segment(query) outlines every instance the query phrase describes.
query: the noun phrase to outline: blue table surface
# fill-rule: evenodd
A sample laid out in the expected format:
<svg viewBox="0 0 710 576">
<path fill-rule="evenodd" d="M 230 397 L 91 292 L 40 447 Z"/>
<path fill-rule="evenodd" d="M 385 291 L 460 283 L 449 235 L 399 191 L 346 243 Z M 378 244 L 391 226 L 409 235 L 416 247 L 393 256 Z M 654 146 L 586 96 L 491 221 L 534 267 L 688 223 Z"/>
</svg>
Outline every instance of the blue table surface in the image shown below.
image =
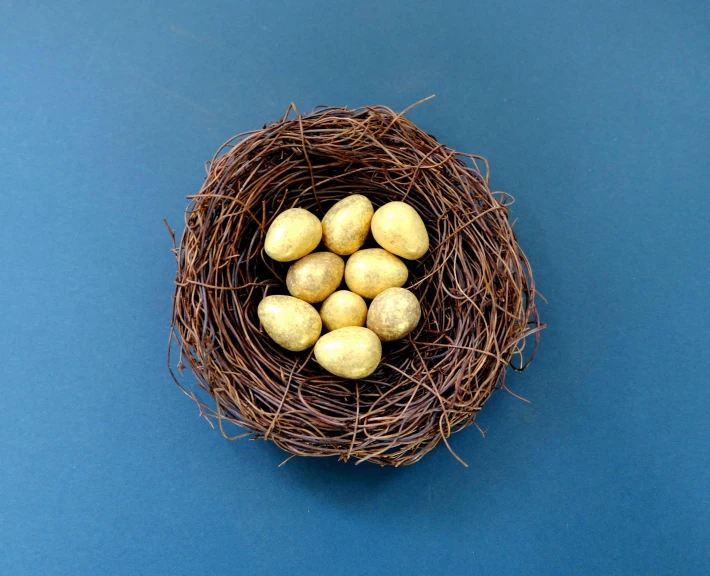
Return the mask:
<svg viewBox="0 0 710 576">
<path fill-rule="evenodd" d="M 407 2 L 0 1 L 0 391 L 0 575 L 383 574 L 710 574 L 710 317 L 707 296 L 710 286 L 710 13 L 705 2 L 556 1 Z M 479 416 L 485 439 L 472 427 L 451 438 L 452 447 L 471 465 L 466 470 L 441 446 L 415 466 L 396 470 L 300 458 L 278 467 L 285 454 L 268 442 L 226 442 L 170 380 L 165 359 L 175 265 L 163 217 L 181 231 L 187 196 L 200 189 L 206 161 L 228 137 L 279 118 L 292 100 L 302 112 L 319 105 L 384 104 L 399 110 L 430 94 L 438 95 L 408 116 L 453 148 L 486 156 L 492 164 L 492 187 L 515 195 L 512 218 L 547 303 L 541 351 L 528 372 L 508 378 L 510 389 L 531 401 L 530 405 L 498 391 Z"/>
</svg>

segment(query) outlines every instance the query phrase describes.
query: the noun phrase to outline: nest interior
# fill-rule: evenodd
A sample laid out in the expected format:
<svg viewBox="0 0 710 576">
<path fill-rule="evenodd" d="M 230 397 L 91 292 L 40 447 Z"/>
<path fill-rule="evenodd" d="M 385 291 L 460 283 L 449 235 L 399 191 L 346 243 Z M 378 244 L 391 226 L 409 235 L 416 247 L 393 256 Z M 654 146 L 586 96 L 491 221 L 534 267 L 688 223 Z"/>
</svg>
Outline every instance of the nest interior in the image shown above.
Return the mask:
<svg viewBox="0 0 710 576">
<path fill-rule="evenodd" d="M 269 439 L 294 456 L 330 456 L 395 466 L 414 463 L 452 433 L 475 422 L 476 415 L 495 389 L 504 385 L 506 367 L 522 371 L 535 354 L 541 329 L 531 269 L 508 220 L 509 195 L 490 192 L 488 164 L 484 158 L 451 150 L 399 113 L 382 106 L 353 109 L 322 107 L 300 116 L 292 105 L 281 120 L 228 141 L 208 164 L 206 181 L 187 207 L 185 229 L 175 251 L 178 266 L 174 297 L 169 364 L 179 386 L 198 403 L 205 417 L 216 420 L 226 437 L 225 420 L 245 429 L 252 436 Z M 404 340 L 384 344 L 381 365 L 369 378 L 351 382 L 324 372 L 309 351 L 294 354 L 279 347 L 261 330 L 256 311 L 259 301 L 268 294 L 285 293 L 286 264 L 271 261 L 262 249 L 268 224 L 283 210 L 293 207 L 307 208 L 320 218 L 337 201 L 352 193 L 365 194 L 376 207 L 395 199 L 414 206 L 427 225 L 431 249 L 421 260 L 409 262 L 408 288 L 419 298 L 423 315 L 417 328 Z M 187 385 L 173 367 L 188 368 L 194 376 Z M 533 348 L 527 355 L 523 349 L 532 335 Z"/>
</svg>

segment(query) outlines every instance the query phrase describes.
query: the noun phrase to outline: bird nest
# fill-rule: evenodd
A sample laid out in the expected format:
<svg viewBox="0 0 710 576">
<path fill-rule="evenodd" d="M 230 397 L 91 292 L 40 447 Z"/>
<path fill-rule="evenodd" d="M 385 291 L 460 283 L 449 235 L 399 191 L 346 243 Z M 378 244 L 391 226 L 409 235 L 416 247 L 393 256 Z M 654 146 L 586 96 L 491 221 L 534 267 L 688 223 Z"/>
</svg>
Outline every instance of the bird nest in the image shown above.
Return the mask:
<svg viewBox="0 0 710 576">
<path fill-rule="evenodd" d="M 476 415 L 495 389 L 503 387 L 506 367 L 522 371 L 535 354 L 524 354 L 525 340 L 532 335 L 536 350 L 541 326 L 535 303 L 535 289 L 530 266 L 508 220 L 509 195 L 490 192 L 487 161 L 482 157 L 453 151 L 404 117 L 381 105 L 356 109 L 320 107 L 302 116 L 291 105 L 282 120 L 237 136 L 221 147 L 207 167 L 207 178 L 187 209 L 184 234 L 175 249 L 177 268 L 170 349 L 177 345 L 169 364 L 178 385 L 200 405 L 202 415 L 217 423 L 226 437 L 225 420 L 247 430 L 245 435 L 272 440 L 282 449 L 296 456 L 329 456 L 396 466 L 414 463 L 451 434 L 475 422 Z M 365 194 L 376 208 L 395 199 L 414 206 L 427 226 L 431 249 L 421 260 L 407 262 L 410 271 L 408 287 L 421 301 L 421 322 L 405 340 L 383 343 L 382 363 L 369 378 L 353 381 L 330 375 L 318 365 L 310 351 L 292 353 L 275 344 L 260 326 L 256 308 L 265 295 L 284 293 L 287 266 L 264 255 L 264 240 L 269 223 L 283 210 L 300 206 L 321 217 L 336 202 L 353 193 Z M 172 368 L 174 363 L 180 373 L 187 364 L 197 380 L 186 385 Z"/>
</svg>

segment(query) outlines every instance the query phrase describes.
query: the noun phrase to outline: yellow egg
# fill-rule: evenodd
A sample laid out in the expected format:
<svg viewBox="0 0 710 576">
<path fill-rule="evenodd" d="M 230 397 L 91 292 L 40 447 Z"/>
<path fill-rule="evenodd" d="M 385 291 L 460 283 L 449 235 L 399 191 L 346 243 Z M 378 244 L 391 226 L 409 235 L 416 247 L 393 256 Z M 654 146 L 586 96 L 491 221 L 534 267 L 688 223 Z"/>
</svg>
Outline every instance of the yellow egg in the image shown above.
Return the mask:
<svg viewBox="0 0 710 576">
<path fill-rule="evenodd" d="M 322 304 L 320 310 L 321 319 L 326 330 L 333 331 L 343 327 L 356 326 L 364 326 L 368 312 L 366 304 L 362 297 L 352 292 L 345 290 L 339 290 L 330 295 Z"/>
<path fill-rule="evenodd" d="M 273 221 L 268 229 L 264 243 L 264 249 L 268 256 L 277 261 L 284 262 L 296 260 L 312 252 L 321 241 L 322 233 L 322 226 L 317 217 L 307 210 L 299 208 L 291 208 L 278 215 Z"/>
<path fill-rule="evenodd" d="M 364 196 L 355 194 L 342 199 L 329 209 L 322 221 L 323 235 L 323 242 L 328 249 L 337 254 L 344 255 L 350 255 L 357 251 L 364 243 L 370 230 L 370 223 L 374 212 L 371 202 Z"/>
<path fill-rule="evenodd" d="M 414 208 L 402 202 L 396 201 L 385 204 L 376 211 L 371 222 L 371 227 L 374 239 L 383 248 L 403 258 L 412 260 L 420 258 L 426 253 L 429 247 L 429 237 L 423 221 Z"/>
<path fill-rule="evenodd" d="M 328 333 L 321 337 L 315 345 L 314 352 L 317 362 L 327 371 L 337 376 L 350 379 L 359 379 L 367 377 L 375 371 L 381 358 L 382 350 L 380 341 L 376 334 L 365 327 L 344 327 Z"/>
<path fill-rule="evenodd" d="M 342 281 L 345 263 L 341 257 L 329 252 L 315 252 L 300 259 L 289 268 L 286 279 L 287 289 L 291 295 L 310 303 L 321 302 L 336 290 Z"/>
<path fill-rule="evenodd" d="M 384 341 L 392 341 L 402 338 L 411 332 L 418 324 L 421 314 L 420 305 L 415 295 L 408 290 L 401 288 L 389 288 L 378 295 L 371 303 L 367 316 L 367 327 L 375 333 Z"/>
<path fill-rule="evenodd" d="M 290 296 L 280 295 L 272 295 L 265 298 L 259 303 L 257 313 L 264 329 L 274 342 L 291 351 L 302 351 L 316 343 L 321 333 L 322 324 L 319 314 L 313 306 L 299 299 Z"/>
<path fill-rule="evenodd" d="M 404 285 L 408 276 L 408 270 L 406 266 L 399 258 L 380 248 L 361 250 L 355 253 L 348 259 L 345 269 L 345 282 L 350 290 L 365 298 L 373 298 L 385 289 Z"/>
</svg>

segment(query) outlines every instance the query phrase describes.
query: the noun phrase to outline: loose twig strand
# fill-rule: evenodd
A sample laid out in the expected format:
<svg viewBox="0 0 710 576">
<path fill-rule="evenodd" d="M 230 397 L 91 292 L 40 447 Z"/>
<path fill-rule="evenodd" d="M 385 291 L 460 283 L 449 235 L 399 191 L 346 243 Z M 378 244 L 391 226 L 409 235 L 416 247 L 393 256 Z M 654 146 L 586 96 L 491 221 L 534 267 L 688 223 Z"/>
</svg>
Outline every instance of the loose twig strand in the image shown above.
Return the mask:
<svg viewBox="0 0 710 576">
<path fill-rule="evenodd" d="M 185 231 L 175 251 L 178 264 L 171 336 L 179 351 L 178 370 L 189 365 L 200 387 L 214 399 L 213 408 L 202 403 L 195 387 L 181 385 L 168 362 L 178 385 L 199 404 L 203 416 L 216 419 L 224 434 L 223 420 L 244 428 L 256 437 L 270 439 L 293 456 L 331 456 L 396 466 L 414 463 L 453 433 L 474 422 L 475 416 L 504 377 L 506 365 L 521 371 L 534 355 L 523 361 L 524 342 L 532 335 L 536 349 L 542 327 L 535 304 L 535 289 L 530 266 L 508 221 L 508 195 L 496 199 L 489 190 L 486 159 L 453 151 L 389 108 L 378 106 L 355 109 L 322 107 L 300 117 L 291 106 L 282 120 L 228 141 L 209 164 L 206 181 L 187 209 Z M 382 364 L 368 379 L 355 382 L 334 377 L 320 368 L 309 352 L 291 353 L 277 346 L 260 328 L 256 305 L 267 293 L 284 293 L 286 265 L 271 261 L 262 251 L 266 230 L 278 212 L 297 205 L 321 217 L 336 201 L 351 193 L 364 193 L 377 207 L 391 200 L 405 200 L 416 208 L 428 227 L 431 249 L 422 260 L 410 263 L 410 288 L 422 302 L 422 321 L 407 340 L 384 344 Z"/>
</svg>

